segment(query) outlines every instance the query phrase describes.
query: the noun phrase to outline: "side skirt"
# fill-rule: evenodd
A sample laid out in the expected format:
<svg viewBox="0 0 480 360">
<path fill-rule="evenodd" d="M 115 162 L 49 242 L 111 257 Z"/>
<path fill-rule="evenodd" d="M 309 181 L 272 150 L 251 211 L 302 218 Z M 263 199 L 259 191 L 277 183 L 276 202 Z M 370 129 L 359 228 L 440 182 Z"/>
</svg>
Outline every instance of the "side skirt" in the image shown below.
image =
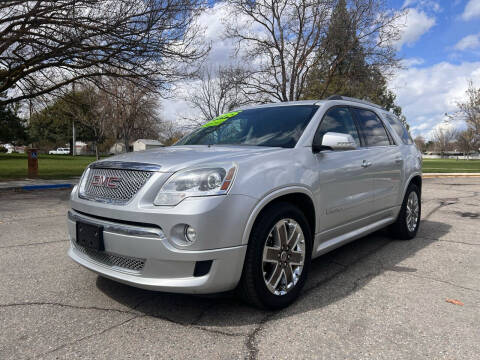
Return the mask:
<svg viewBox="0 0 480 360">
<path fill-rule="evenodd" d="M 385 212 L 384 210 L 381 214 L 376 214 L 355 222 L 361 227 L 354 226 L 356 227 L 352 230 L 341 234 L 342 229 L 347 230 L 348 228 L 352 229 L 352 224 L 345 225 L 339 228 L 329 230 L 316 234 L 313 251 L 312 258 L 315 258 L 343 245 L 381 229 L 395 222 L 400 207 L 396 207 Z M 331 237 L 334 233 L 336 236 Z M 380 217 L 380 219 L 378 215 L 384 215 Z"/>
</svg>

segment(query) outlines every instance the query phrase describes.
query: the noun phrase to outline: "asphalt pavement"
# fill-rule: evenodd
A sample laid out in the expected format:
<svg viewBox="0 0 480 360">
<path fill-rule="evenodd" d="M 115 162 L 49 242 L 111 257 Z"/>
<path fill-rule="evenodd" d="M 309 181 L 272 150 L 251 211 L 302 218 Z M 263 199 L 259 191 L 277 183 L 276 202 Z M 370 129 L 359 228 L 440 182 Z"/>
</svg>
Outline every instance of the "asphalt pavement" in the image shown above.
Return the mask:
<svg viewBox="0 0 480 360">
<path fill-rule="evenodd" d="M 74 358 L 147 359 L 470 359 L 480 358 L 480 178 L 441 178 L 424 180 L 422 220 L 418 237 L 411 241 L 392 240 L 381 231 L 347 245 L 313 261 L 309 279 L 300 299 L 289 308 L 278 312 L 267 312 L 247 306 L 231 295 L 203 297 L 150 292 L 119 284 L 98 276 L 76 264 L 67 257 L 66 215 L 69 191 L 63 190 L 0 192 L 0 359 L 70 359 Z"/>
</svg>

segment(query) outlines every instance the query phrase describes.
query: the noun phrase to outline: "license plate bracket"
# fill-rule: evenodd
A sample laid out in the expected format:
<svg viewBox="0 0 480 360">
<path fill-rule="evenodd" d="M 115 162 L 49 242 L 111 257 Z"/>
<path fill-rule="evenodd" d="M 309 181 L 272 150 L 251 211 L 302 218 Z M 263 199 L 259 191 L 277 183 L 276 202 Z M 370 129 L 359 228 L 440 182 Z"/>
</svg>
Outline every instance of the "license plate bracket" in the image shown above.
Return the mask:
<svg viewBox="0 0 480 360">
<path fill-rule="evenodd" d="M 103 251 L 105 250 L 103 238 L 103 226 L 81 222 L 76 222 L 76 243 L 81 246 L 87 248 L 99 251 Z"/>
</svg>

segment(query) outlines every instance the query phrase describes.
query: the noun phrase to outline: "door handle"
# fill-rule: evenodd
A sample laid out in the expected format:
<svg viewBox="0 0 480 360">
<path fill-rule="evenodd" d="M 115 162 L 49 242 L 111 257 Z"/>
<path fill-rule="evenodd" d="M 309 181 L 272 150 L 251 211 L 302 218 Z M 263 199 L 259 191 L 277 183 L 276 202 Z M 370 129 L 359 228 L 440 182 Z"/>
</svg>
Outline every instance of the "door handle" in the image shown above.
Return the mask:
<svg viewBox="0 0 480 360">
<path fill-rule="evenodd" d="M 395 161 L 396 164 L 401 164 L 403 161 L 403 159 L 401 158 L 396 158 Z"/>
<path fill-rule="evenodd" d="M 365 168 L 366 168 L 372 165 L 372 163 L 366 160 L 363 160 L 362 164 L 361 166 Z"/>
</svg>

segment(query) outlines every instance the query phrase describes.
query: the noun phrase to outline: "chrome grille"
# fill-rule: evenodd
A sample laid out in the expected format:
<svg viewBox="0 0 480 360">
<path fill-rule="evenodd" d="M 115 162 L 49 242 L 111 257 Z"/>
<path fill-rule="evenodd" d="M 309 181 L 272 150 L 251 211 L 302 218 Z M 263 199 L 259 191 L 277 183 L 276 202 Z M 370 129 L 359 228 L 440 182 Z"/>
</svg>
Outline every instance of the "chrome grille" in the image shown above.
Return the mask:
<svg viewBox="0 0 480 360">
<path fill-rule="evenodd" d="M 75 248 L 88 257 L 89 259 L 108 266 L 112 267 L 116 267 L 132 271 L 139 272 L 144 268 L 145 263 L 145 259 L 141 259 L 137 258 L 115 255 L 110 253 L 98 251 L 93 249 L 89 249 L 75 244 Z"/>
<path fill-rule="evenodd" d="M 127 203 L 143 186 L 151 176 L 153 172 L 137 170 L 117 169 L 89 168 L 86 178 L 81 185 L 79 197 L 96 201 L 122 204 Z M 93 182 L 94 178 L 109 179 L 114 178 L 119 180 L 111 187 L 104 185 L 94 185 Z"/>
</svg>

